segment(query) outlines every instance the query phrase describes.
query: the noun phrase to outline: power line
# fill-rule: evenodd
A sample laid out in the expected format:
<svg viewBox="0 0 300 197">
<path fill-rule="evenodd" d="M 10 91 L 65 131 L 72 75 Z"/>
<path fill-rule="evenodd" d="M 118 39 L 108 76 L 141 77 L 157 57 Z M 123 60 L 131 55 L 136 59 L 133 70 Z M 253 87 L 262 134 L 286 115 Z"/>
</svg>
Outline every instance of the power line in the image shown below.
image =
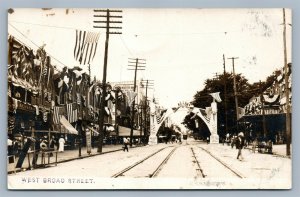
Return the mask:
<svg viewBox="0 0 300 197">
<path fill-rule="evenodd" d="M 131 33 L 121 33 L 124 35 L 144 36 L 148 36 L 163 35 L 167 35 L 165 36 L 172 35 L 203 35 L 218 34 L 222 34 L 225 32 L 223 31 L 218 31 L 214 32 L 196 32 L 178 33 L 168 33 L 170 32 L 162 33 L 157 32 L 151 33 L 145 33 L 141 34 Z M 44 27 L 54 28 L 72 30 L 76 30 L 79 28 L 61 26 L 49 25 L 34 23 L 25 22 L 21 21 L 14 21 L 12 20 L 7 22 L 12 22 L 16 23 L 32 25 Z M 237 32 L 245 33 L 245 31 L 241 31 L 243 30 L 239 31 L 224 31 L 227 33 L 239 33 Z M 120 28 L 118 27 L 110 27 L 113 28 Z M 90 29 L 85 29 L 88 30 L 90 31 Z M 115 21 L 110 21 L 113 22 Z M 83 30 L 82 28 L 81 30 Z"/>
<path fill-rule="evenodd" d="M 24 34 L 14 26 L 12 24 L 8 23 L 8 24 L 23 36 L 33 44 L 37 47 L 40 48 L 40 46 L 39 46 Z M 53 56 L 48 52 L 47 53 L 50 57 L 54 59 L 58 62 L 66 67 L 69 67 L 67 65 L 63 63 L 59 60 Z M 22 42 L 22 44 L 26 45 L 26 44 Z"/>
<path fill-rule="evenodd" d="M 39 26 L 46 27 L 54 28 L 63 29 L 73 30 L 77 30 L 78 28 L 69 27 L 65 27 L 52 25 L 39 24 L 26 22 L 18 21 L 8 21 L 10 24 L 10 22 L 24 24 Z"/>
<path fill-rule="evenodd" d="M 123 44 L 131 56 L 135 56 L 128 47 L 123 39 L 123 38 L 120 34 L 119 36 Z"/>
</svg>

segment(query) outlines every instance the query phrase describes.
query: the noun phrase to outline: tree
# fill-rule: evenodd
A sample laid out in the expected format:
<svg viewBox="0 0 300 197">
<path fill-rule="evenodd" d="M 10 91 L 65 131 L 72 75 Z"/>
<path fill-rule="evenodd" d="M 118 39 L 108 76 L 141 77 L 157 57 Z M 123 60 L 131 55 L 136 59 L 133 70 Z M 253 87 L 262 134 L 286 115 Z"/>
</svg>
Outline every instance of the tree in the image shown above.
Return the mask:
<svg viewBox="0 0 300 197">
<path fill-rule="evenodd" d="M 227 113 L 227 124 L 228 132 L 232 133 L 236 132 L 236 121 L 235 102 L 233 84 L 233 73 L 226 73 L 212 79 L 208 79 L 204 81 L 205 86 L 203 90 L 199 91 L 194 95 L 194 99 L 191 103 L 196 107 L 203 108 L 210 107 L 211 103 L 214 99 L 208 94 L 216 92 L 220 92 L 220 96 L 223 102 L 218 103 L 218 132 L 220 136 L 226 136 L 225 125 L 225 117 Z M 248 103 L 250 98 L 255 94 L 261 90 L 256 86 L 258 85 L 253 85 L 249 84 L 247 79 L 243 76 L 241 74 L 237 74 L 236 77 L 237 94 L 238 100 L 238 107 L 244 107 Z M 224 85 L 226 81 L 226 93 L 227 107 L 225 112 L 225 96 Z M 195 128 L 189 128 L 192 130 Z"/>
</svg>

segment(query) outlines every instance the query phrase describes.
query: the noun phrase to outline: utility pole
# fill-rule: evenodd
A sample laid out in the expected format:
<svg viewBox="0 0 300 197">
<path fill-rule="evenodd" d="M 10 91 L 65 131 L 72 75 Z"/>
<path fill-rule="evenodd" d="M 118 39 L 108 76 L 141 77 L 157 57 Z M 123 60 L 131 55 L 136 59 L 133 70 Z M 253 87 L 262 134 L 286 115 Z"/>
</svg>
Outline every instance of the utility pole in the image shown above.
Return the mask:
<svg viewBox="0 0 300 197">
<path fill-rule="evenodd" d="M 91 71 L 90 64 L 88 65 L 89 77 L 89 85 L 91 82 Z"/>
<path fill-rule="evenodd" d="M 148 128 L 147 121 L 147 114 L 148 102 L 147 104 L 148 100 L 148 87 L 149 89 L 153 89 L 154 84 L 153 81 L 154 80 L 145 80 L 147 81 L 142 81 L 142 83 L 146 83 L 146 89 L 145 98 L 144 113 L 144 137 L 146 140 L 147 130 L 147 126 Z"/>
<path fill-rule="evenodd" d="M 266 121 L 265 116 L 265 111 L 264 107 L 265 109 L 264 103 L 263 90 L 261 80 L 260 83 L 260 98 L 262 105 L 262 117 L 263 131 L 263 135 L 265 139 L 267 135 Z"/>
<path fill-rule="evenodd" d="M 225 60 L 225 56 L 223 53 L 223 62 L 224 74 L 223 78 L 224 82 L 223 80 L 224 86 L 224 102 L 225 106 L 224 104 L 225 110 L 225 130 L 226 134 L 228 133 L 228 129 L 227 125 L 228 127 L 227 111 L 227 90 L 226 75 Z"/>
<path fill-rule="evenodd" d="M 145 70 L 145 66 L 142 64 L 146 64 L 145 59 L 133 58 L 129 58 L 128 65 L 129 66 L 128 70 L 133 70 L 135 71 L 134 78 L 134 93 L 136 90 L 136 83 L 137 71 L 140 70 Z M 135 110 L 134 112 L 135 106 L 135 100 L 134 98 L 132 105 L 131 122 L 130 142 L 130 147 L 132 147 L 133 134 L 134 124 Z"/>
<path fill-rule="evenodd" d="M 285 12 L 285 8 L 283 8 L 283 27 L 284 25 L 283 34 L 284 53 L 284 66 L 285 70 L 284 74 L 285 78 L 285 88 L 286 106 L 286 155 L 288 155 L 288 157 L 291 153 L 290 149 L 291 139 L 291 118 L 290 113 L 289 94 L 289 84 L 288 86 L 289 80 L 288 72 L 287 55 L 286 36 L 286 21 Z"/>
<path fill-rule="evenodd" d="M 235 105 L 236 111 L 236 130 L 238 134 L 238 118 L 239 114 L 238 113 L 238 100 L 237 95 L 236 82 L 235 69 L 234 64 L 234 60 L 239 58 L 237 57 L 232 57 L 227 59 L 232 59 L 233 72 L 234 88 Z"/>
<path fill-rule="evenodd" d="M 119 86 L 115 86 L 114 88 L 115 96 L 115 128 L 117 132 L 117 136 L 119 136 L 119 129 L 117 127 L 119 123 L 117 119 L 118 115 L 117 113 L 119 105 L 119 99 L 118 97 L 120 92 L 122 92 L 120 87 Z"/>
<path fill-rule="evenodd" d="M 123 11 L 121 10 L 108 10 L 110 9 L 102 10 L 96 10 L 95 8 L 94 12 L 106 13 L 104 14 L 106 15 L 96 15 L 95 13 L 94 17 L 95 17 L 105 18 L 107 20 L 101 21 L 92 21 L 95 23 L 105 23 L 106 25 L 101 26 L 95 25 L 92 27 L 97 28 L 105 28 L 106 30 L 105 52 L 104 59 L 103 72 L 102 87 L 103 91 L 100 106 L 100 110 L 98 122 L 99 122 L 99 139 L 97 152 L 102 153 L 103 139 L 104 135 L 103 131 L 104 121 L 104 108 L 106 93 L 106 81 L 107 69 L 108 51 L 109 35 L 112 34 L 121 34 L 121 32 L 111 32 L 110 29 L 122 29 L 122 27 L 112 26 L 109 25 L 111 24 L 122 23 L 122 21 L 111 21 L 112 18 L 122 18 L 122 16 L 115 16 L 110 14 L 113 13 L 120 13 Z"/>
</svg>

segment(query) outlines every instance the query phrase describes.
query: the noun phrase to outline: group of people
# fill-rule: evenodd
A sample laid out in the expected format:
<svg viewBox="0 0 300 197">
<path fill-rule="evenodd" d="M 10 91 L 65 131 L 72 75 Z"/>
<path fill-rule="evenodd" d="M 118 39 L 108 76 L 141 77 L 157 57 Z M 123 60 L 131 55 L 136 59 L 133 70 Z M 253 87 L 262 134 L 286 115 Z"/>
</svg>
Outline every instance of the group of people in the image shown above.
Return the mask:
<svg viewBox="0 0 300 197">
<path fill-rule="evenodd" d="M 228 145 L 230 144 L 232 149 L 235 146 L 238 151 L 237 159 L 242 160 L 243 160 L 242 151 L 243 148 L 247 147 L 249 142 L 246 140 L 245 139 L 243 132 L 241 132 L 236 136 L 232 136 L 231 140 L 230 138 L 229 140 L 229 136 L 226 136 L 226 141 Z M 258 148 L 258 152 L 263 153 L 268 153 L 272 154 L 272 148 L 273 144 L 271 140 L 268 140 L 260 139 L 255 138 L 251 143 L 252 143 L 252 152 L 255 153 L 256 148 Z"/>
<path fill-rule="evenodd" d="M 34 141 L 34 149 L 37 153 L 38 151 L 53 150 L 57 150 L 60 152 L 64 152 L 64 145 L 66 141 L 62 135 L 58 140 L 54 135 L 49 138 L 46 135 L 40 138 L 36 137 L 31 139 Z M 24 136 L 20 134 L 13 137 L 12 136 L 8 136 L 7 143 L 7 153 L 9 156 L 12 155 L 19 156 L 20 152 L 24 149 L 25 145 L 30 137 Z M 28 150 L 33 152 L 33 146 L 30 146 Z"/>
<path fill-rule="evenodd" d="M 64 150 L 64 145 L 66 141 L 65 140 L 63 135 L 59 139 L 54 136 L 49 137 L 46 135 L 40 138 L 36 137 L 28 137 L 21 135 L 23 134 L 19 134 L 12 137 L 13 136 L 8 136 L 7 143 L 7 152 L 10 164 L 11 163 L 15 161 L 11 160 L 16 157 L 18 158 L 16 166 L 16 168 L 22 168 L 23 163 L 29 151 L 33 151 L 32 165 L 34 168 L 37 164 L 37 162 L 39 155 L 39 153 L 45 151 L 54 151 L 63 152 Z M 54 155 L 51 152 L 50 156 Z M 10 157 L 13 156 L 15 157 Z"/>
</svg>

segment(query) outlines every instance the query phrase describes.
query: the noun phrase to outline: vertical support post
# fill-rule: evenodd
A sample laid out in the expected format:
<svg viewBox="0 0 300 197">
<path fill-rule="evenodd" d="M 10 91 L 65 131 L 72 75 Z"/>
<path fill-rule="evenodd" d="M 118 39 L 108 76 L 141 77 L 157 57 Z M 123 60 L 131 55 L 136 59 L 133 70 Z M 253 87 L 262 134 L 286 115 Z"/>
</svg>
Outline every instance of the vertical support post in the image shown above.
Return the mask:
<svg viewBox="0 0 300 197">
<path fill-rule="evenodd" d="M 260 82 L 260 90 L 261 94 L 260 92 L 260 97 L 262 105 L 262 117 L 263 131 L 263 135 L 265 139 L 267 135 L 266 121 L 265 116 L 264 102 L 263 91 L 261 81 Z"/>
<path fill-rule="evenodd" d="M 228 131 L 228 125 L 227 110 L 227 89 L 226 74 L 225 60 L 225 56 L 223 53 L 223 61 L 224 77 L 223 75 L 224 83 L 223 81 L 224 85 L 224 101 L 225 107 L 224 105 L 225 109 L 225 132 L 227 135 Z"/>
<path fill-rule="evenodd" d="M 235 103 L 236 113 L 236 131 L 238 134 L 238 117 L 239 119 L 238 115 L 239 117 L 238 110 L 238 102 L 237 95 L 236 80 L 234 60 L 239 58 L 237 57 L 231 57 L 233 58 L 229 58 L 227 59 L 232 59 L 233 72 L 234 88 Z"/>
<path fill-rule="evenodd" d="M 107 67 L 108 52 L 109 34 L 109 11 L 107 8 L 106 23 L 106 32 L 105 51 L 104 59 L 103 74 L 102 86 L 103 90 L 102 95 L 100 106 L 99 121 L 99 137 L 98 148 L 97 152 L 102 153 L 103 140 L 104 136 L 103 130 L 104 122 L 104 108 L 106 93 L 106 85 Z"/>
<path fill-rule="evenodd" d="M 283 8 L 283 23 L 284 27 L 283 32 L 284 53 L 284 57 L 285 83 L 285 88 L 286 106 L 286 155 L 288 155 L 288 157 L 291 153 L 290 147 L 291 141 L 291 118 L 290 113 L 289 94 L 289 84 L 288 86 L 289 80 L 288 72 L 287 55 L 286 36 L 286 21 L 285 12 L 285 8 Z"/>
<path fill-rule="evenodd" d="M 148 107 L 147 103 L 148 97 L 147 99 L 148 87 L 148 79 L 146 82 L 146 93 L 144 111 L 144 139 L 146 139 L 147 131 L 147 126 L 148 128 L 147 121 L 147 107 Z"/>
<path fill-rule="evenodd" d="M 130 140 L 130 147 L 132 147 L 133 133 L 134 120 L 135 110 L 134 112 L 135 104 L 135 99 L 134 99 L 132 104 L 131 125 Z M 134 93 L 136 90 L 136 78 L 137 72 L 138 60 L 140 59 L 136 58 L 135 72 L 134 79 Z"/>
</svg>

